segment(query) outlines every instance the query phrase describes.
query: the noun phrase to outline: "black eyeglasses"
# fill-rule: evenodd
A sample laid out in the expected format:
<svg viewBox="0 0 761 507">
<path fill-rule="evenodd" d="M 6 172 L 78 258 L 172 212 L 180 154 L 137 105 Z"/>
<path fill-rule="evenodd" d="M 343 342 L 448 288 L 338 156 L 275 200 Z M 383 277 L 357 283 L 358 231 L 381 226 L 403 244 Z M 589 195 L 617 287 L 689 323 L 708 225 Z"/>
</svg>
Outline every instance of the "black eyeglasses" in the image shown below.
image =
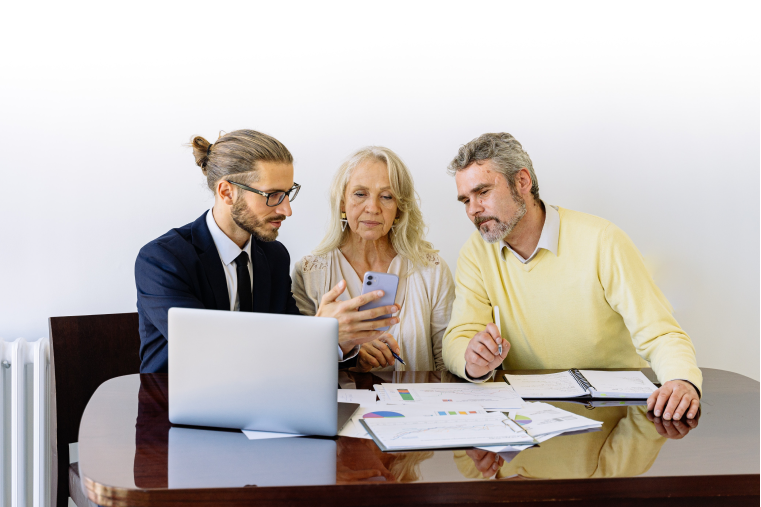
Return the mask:
<svg viewBox="0 0 761 507">
<path fill-rule="evenodd" d="M 294 201 L 302 185 L 295 183 L 291 189 L 287 191 L 282 191 L 264 192 L 247 186 L 243 184 L 228 180 L 224 180 L 229 183 L 243 189 L 260 195 L 266 197 L 266 205 L 270 207 L 276 206 L 282 203 L 286 196 L 288 196 L 290 203 Z"/>
</svg>

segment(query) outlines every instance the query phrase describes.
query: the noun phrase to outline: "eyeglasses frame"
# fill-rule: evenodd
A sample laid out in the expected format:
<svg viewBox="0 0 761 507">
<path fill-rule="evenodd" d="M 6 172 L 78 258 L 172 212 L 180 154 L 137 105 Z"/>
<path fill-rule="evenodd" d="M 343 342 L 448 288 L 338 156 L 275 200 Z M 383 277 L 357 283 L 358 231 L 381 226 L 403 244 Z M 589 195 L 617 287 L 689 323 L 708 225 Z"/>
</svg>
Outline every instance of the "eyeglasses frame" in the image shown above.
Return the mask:
<svg viewBox="0 0 761 507">
<path fill-rule="evenodd" d="M 265 197 L 266 199 L 265 204 L 269 207 L 274 207 L 280 205 L 284 200 L 287 195 L 290 203 L 294 201 L 301 187 L 301 185 L 297 183 L 287 191 L 283 190 L 276 190 L 272 192 L 264 192 L 240 183 L 228 180 L 224 180 L 227 182 L 245 190 L 252 192 Z M 283 197 L 275 204 L 269 205 L 269 196 L 283 191 Z M 295 195 L 291 198 L 291 193 L 295 191 Z"/>
</svg>

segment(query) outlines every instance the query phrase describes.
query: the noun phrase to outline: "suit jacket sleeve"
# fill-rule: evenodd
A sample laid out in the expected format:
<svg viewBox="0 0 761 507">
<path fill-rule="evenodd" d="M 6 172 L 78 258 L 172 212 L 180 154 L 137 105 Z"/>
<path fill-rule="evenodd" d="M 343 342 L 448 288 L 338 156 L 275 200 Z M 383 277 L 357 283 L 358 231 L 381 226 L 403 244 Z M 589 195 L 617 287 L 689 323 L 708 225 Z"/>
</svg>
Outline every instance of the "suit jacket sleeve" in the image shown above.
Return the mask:
<svg viewBox="0 0 761 507">
<path fill-rule="evenodd" d="M 135 266 L 135 275 L 138 303 L 145 315 L 164 337 L 168 336 L 168 309 L 174 307 L 205 309 L 205 305 L 195 296 L 189 283 L 191 278 L 186 268 L 177 257 L 160 244 L 150 243 L 139 252 Z"/>
</svg>

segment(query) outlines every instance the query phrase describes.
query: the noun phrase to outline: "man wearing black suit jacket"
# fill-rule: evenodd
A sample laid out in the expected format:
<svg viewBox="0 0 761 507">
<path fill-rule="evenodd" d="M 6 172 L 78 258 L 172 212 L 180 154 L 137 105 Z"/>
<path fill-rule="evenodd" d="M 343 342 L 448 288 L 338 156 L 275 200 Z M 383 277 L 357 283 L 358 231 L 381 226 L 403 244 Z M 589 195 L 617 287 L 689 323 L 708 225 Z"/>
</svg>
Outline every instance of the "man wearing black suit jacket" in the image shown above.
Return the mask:
<svg viewBox="0 0 761 507">
<path fill-rule="evenodd" d="M 223 135 L 213 145 L 201 137 L 195 137 L 192 142 L 196 163 L 200 166 L 215 197 L 214 207 L 190 224 L 172 230 L 145 245 L 138 254 L 135 270 L 139 314 L 141 373 L 166 372 L 168 368 L 167 318 L 170 307 L 247 311 L 298 315 L 299 311 L 291 294 L 290 259 L 287 249 L 275 239 L 284 220 L 292 214 L 290 204 L 301 188 L 293 179 L 293 158 L 285 146 L 270 136 L 249 130 L 240 130 Z M 399 354 L 399 346 L 389 334 L 373 329 L 398 323 L 397 317 L 368 322 L 372 318 L 399 311 L 395 305 L 357 312 L 357 308 L 381 297 L 380 290 L 344 302 L 335 300 L 346 289 L 343 280 L 323 297 L 317 316 L 337 318 L 339 325 L 339 341 L 338 360 L 345 366 L 353 365 L 360 343 L 381 339 Z"/>
</svg>

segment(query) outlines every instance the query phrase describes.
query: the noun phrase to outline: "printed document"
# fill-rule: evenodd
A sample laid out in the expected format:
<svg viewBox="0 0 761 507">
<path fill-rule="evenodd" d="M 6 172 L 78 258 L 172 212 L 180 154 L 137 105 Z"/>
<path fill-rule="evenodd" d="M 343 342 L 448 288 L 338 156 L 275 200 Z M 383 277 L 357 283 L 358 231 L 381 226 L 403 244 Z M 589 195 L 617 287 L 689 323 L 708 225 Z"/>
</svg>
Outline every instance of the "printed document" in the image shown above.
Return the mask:
<svg viewBox="0 0 761 507">
<path fill-rule="evenodd" d="M 438 417 L 422 416 L 398 418 L 361 418 L 361 423 L 368 431 L 377 445 L 383 450 L 404 450 L 471 447 L 479 446 L 521 444 L 533 444 L 536 440 L 502 413 L 496 412 L 482 415 L 455 417 Z"/>
<path fill-rule="evenodd" d="M 408 384 L 384 384 L 383 387 L 386 393 L 386 403 L 391 404 L 411 405 L 422 404 L 434 404 L 438 406 L 445 406 L 450 403 L 465 404 L 476 404 L 487 410 L 501 410 L 516 409 L 523 406 L 523 401 L 512 386 L 502 383 L 467 384 L 463 383 L 430 383 Z"/>
</svg>

